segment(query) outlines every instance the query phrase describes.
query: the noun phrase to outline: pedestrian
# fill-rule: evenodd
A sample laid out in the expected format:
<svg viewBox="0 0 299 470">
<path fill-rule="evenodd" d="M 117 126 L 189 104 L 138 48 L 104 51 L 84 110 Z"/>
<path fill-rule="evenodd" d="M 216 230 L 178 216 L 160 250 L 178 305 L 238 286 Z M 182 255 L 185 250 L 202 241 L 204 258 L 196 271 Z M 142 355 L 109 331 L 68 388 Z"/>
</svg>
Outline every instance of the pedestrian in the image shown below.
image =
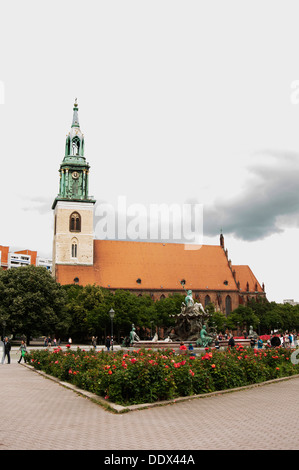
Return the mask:
<svg viewBox="0 0 299 470">
<path fill-rule="evenodd" d="M 186 344 L 185 346 L 184 342 L 181 342 L 180 345 L 180 349 L 179 347 L 180 351 L 186 351 L 187 349 Z"/>
<path fill-rule="evenodd" d="M 92 345 L 94 348 L 95 349 L 96 349 L 97 343 L 97 337 L 93 336 L 92 337 Z"/>
<path fill-rule="evenodd" d="M 235 341 L 232 334 L 231 333 L 230 338 L 228 342 L 228 346 L 232 348 L 235 347 Z"/>
<path fill-rule="evenodd" d="M 8 363 L 9 365 L 10 363 L 10 357 L 11 345 L 8 339 L 8 337 L 5 337 L 4 342 L 4 354 L 3 363 L 5 363 L 5 358 L 7 355 Z"/>
<path fill-rule="evenodd" d="M 250 344 L 251 348 L 255 348 L 254 347 L 256 343 L 255 339 L 254 338 L 253 336 L 250 340 Z"/>
<path fill-rule="evenodd" d="M 111 343 L 110 338 L 111 337 L 107 336 L 105 344 L 107 348 L 107 351 L 111 350 L 110 349 Z"/>
<path fill-rule="evenodd" d="M 258 341 L 258 349 L 262 349 L 263 347 L 263 341 L 259 336 Z"/>
<path fill-rule="evenodd" d="M 26 362 L 26 356 L 27 350 L 25 342 L 22 339 L 21 344 L 19 350 L 21 354 L 20 356 L 20 360 L 19 358 L 18 363 L 20 363 L 23 357 L 25 364 Z"/>
</svg>

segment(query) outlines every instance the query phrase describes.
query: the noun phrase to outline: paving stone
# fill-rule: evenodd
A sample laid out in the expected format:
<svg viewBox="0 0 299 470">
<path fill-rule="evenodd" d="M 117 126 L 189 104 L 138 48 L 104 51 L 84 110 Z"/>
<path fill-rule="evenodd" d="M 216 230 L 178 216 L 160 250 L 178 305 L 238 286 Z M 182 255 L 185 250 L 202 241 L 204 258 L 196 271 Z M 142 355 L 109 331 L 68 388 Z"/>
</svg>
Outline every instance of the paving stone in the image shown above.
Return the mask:
<svg viewBox="0 0 299 470">
<path fill-rule="evenodd" d="M 134 411 L 123 414 L 112 414 L 96 403 L 21 365 L 14 360 L 11 364 L 0 365 L 1 392 L 0 397 L 1 418 L 6 427 L 0 438 L 0 450 L 173 450 L 242 450 L 299 450 L 299 422 L 297 418 L 299 411 L 299 377 L 262 386 L 230 393 L 180 402 L 164 406 Z"/>
</svg>

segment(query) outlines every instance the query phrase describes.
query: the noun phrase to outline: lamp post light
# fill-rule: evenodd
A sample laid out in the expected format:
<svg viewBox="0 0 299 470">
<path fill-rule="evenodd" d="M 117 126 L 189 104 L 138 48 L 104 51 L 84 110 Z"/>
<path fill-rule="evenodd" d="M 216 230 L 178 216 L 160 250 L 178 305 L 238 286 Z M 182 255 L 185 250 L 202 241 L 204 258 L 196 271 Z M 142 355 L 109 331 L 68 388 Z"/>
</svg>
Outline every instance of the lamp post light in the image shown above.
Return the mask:
<svg viewBox="0 0 299 470">
<path fill-rule="evenodd" d="M 112 307 L 109 312 L 110 317 L 111 321 L 111 348 L 113 352 L 113 321 L 115 313 L 115 312 Z"/>
</svg>

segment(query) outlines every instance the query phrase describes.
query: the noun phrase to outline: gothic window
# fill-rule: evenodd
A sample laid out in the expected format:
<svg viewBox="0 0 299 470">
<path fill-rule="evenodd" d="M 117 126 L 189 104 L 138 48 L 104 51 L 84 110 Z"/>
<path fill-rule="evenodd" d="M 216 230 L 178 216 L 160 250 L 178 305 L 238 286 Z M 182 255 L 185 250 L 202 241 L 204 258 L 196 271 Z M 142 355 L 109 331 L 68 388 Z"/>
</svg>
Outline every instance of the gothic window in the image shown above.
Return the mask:
<svg viewBox="0 0 299 470">
<path fill-rule="evenodd" d="M 75 212 L 73 212 L 70 217 L 70 231 L 73 232 L 80 232 L 81 230 L 81 218 L 79 213 Z"/>
<path fill-rule="evenodd" d="M 66 142 L 66 148 L 65 153 L 66 155 L 70 155 L 70 137 L 67 137 Z"/>
<path fill-rule="evenodd" d="M 225 313 L 227 317 L 231 312 L 232 308 L 231 297 L 228 295 L 227 294 L 225 301 Z"/>
<path fill-rule="evenodd" d="M 72 154 L 75 155 L 79 155 L 80 143 L 80 139 L 78 137 L 74 137 L 72 140 L 72 150 L 73 150 Z"/>
<path fill-rule="evenodd" d="M 208 295 L 206 295 L 205 298 L 205 308 L 211 301 L 210 296 Z"/>
<path fill-rule="evenodd" d="M 73 258 L 77 258 L 78 256 L 78 243 L 76 239 L 74 239 L 72 240 L 71 251 L 71 257 Z"/>
</svg>

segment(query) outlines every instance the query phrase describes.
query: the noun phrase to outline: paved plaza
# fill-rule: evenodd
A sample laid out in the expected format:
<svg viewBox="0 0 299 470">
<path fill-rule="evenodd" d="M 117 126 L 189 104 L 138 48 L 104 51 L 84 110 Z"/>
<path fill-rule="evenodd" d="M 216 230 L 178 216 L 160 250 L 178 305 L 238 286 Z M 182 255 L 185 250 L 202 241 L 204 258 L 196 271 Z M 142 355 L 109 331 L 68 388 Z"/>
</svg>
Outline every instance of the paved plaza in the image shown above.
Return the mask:
<svg viewBox="0 0 299 470">
<path fill-rule="evenodd" d="M 0 398 L 2 429 L 0 440 L 0 450 L 103 450 L 107 451 L 152 450 L 263 450 L 299 450 L 299 377 L 235 392 L 179 402 L 172 404 L 118 414 L 107 411 L 101 406 L 54 381 L 46 378 L 32 370 L 17 363 L 17 353 L 15 348 L 12 352 L 12 364 L 0 364 L 1 393 Z"/>
</svg>

